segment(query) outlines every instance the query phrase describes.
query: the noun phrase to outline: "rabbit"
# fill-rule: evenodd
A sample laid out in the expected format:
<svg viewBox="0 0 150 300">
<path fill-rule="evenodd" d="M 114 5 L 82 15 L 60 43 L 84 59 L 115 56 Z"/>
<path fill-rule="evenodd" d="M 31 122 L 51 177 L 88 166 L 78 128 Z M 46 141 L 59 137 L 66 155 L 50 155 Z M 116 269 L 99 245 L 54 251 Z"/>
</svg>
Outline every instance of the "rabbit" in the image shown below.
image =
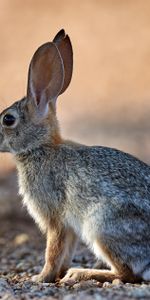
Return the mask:
<svg viewBox="0 0 150 300">
<path fill-rule="evenodd" d="M 101 282 L 112 281 L 116 278 L 126 282 L 150 281 L 150 166 L 131 155 L 115 149 L 102 146 L 87 146 L 63 139 L 60 132 L 56 114 L 57 99 L 68 87 L 72 77 L 73 61 L 73 53 L 70 39 L 64 30 L 60 30 L 52 42 L 48 42 L 39 47 L 33 56 L 29 68 L 27 90 L 27 96 L 6 109 L 0 114 L 0 152 L 12 152 L 15 159 L 19 178 L 19 190 L 25 206 L 41 230 L 46 236 L 47 242 L 44 267 L 40 274 L 33 276 L 32 280 L 39 282 L 53 282 L 60 279 L 60 283 L 67 283 L 71 281 L 89 280 L 94 279 Z M 111 268 L 105 270 L 95 269 L 69 268 L 79 238 L 83 240 L 92 251 L 98 259 L 102 259 Z"/>
</svg>

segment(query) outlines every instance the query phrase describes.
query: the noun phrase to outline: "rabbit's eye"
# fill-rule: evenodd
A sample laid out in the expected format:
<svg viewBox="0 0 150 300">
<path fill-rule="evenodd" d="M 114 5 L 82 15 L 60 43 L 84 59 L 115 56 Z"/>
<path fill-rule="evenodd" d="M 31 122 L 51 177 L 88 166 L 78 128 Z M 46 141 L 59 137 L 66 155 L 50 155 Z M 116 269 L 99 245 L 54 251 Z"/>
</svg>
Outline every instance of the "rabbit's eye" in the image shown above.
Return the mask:
<svg viewBox="0 0 150 300">
<path fill-rule="evenodd" d="M 8 126 L 8 127 L 13 125 L 15 123 L 16 119 L 13 115 L 9 114 L 5 114 L 7 115 L 4 115 L 3 120 L 3 125 Z"/>
</svg>

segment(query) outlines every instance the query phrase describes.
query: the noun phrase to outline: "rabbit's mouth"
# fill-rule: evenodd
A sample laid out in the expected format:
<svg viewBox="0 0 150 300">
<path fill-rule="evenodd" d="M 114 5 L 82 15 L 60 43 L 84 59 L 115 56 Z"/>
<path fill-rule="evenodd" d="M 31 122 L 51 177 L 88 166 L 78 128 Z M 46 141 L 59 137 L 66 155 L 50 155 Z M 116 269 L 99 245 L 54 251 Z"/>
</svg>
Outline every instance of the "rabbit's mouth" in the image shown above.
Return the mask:
<svg viewBox="0 0 150 300">
<path fill-rule="evenodd" d="M 6 144 L 4 140 L 4 138 L 3 134 L 0 133 L 0 152 L 10 152 L 9 148 Z"/>
</svg>

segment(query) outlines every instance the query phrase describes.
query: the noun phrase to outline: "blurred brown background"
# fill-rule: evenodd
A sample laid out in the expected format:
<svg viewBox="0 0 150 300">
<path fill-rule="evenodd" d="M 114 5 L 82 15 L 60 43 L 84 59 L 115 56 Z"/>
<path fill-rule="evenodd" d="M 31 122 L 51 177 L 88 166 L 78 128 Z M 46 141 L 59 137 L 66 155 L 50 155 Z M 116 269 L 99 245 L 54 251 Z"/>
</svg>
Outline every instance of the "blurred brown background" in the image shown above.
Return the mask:
<svg viewBox="0 0 150 300">
<path fill-rule="evenodd" d="M 150 159 L 150 124 L 149 120 L 150 114 L 150 0 L 85 0 L 81 1 L 65 0 L 60 1 L 44 0 L 0 0 L 0 39 L 1 43 L 0 52 L 0 111 L 8 105 L 19 99 L 25 94 L 28 68 L 31 57 L 38 46 L 54 37 L 58 30 L 65 28 L 72 40 L 74 52 L 74 72 L 71 84 L 67 92 L 58 99 L 58 116 L 64 136 L 86 144 L 99 144 L 118 148 L 131 153 L 149 163 Z M 0 172 L 10 169 L 14 164 L 12 157 L 8 154 L 0 155 Z"/>
<path fill-rule="evenodd" d="M 146 161 L 150 161 L 149 127 L 150 105 L 150 1 L 134 0 L 88 0 L 82 1 L 64 0 L 60 1 L 42 0 L 0 0 L 0 38 L 1 42 L 0 53 L 0 106 L 1 110 L 24 95 L 26 91 L 27 74 L 29 62 L 35 50 L 39 45 L 52 38 L 60 28 L 65 28 L 72 40 L 74 51 L 74 72 L 72 82 L 67 92 L 58 99 L 58 115 L 64 136 L 88 144 L 103 144 L 121 149 L 132 153 Z M 5 155 L 1 155 L 1 170 L 7 161 L 13 165 L 12 159 Z"/>
</svg>

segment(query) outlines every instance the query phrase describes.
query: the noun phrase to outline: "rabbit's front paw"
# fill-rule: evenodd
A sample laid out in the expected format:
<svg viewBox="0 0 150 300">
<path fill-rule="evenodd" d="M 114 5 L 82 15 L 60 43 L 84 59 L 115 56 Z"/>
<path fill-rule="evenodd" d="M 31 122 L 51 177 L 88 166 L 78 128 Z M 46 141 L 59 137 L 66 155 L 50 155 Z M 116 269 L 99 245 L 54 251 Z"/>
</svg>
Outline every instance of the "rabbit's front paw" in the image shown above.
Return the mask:
<svg viewBox="0 0 150 300">
<path fill-rule="evenodd" d="M 32 276 L 31 280 L 34 282 L 38 282 L 36 283 L 40 282 L 43 282 L 44 280 L 43 276 L 40 275 L 42 274 L 40 274 Z"/>
<path fill-rule="evenodd" d="M 40 274 L 32 276 L 31 280 L 34 282 L 39 283 L 39 282 L 43 282 L 47 283 L 54 282 L 55 280 L 55 276 L 53 274 L 49 273 L 50 274 L 46 274 L 42 272 Z"/>
</svg>

